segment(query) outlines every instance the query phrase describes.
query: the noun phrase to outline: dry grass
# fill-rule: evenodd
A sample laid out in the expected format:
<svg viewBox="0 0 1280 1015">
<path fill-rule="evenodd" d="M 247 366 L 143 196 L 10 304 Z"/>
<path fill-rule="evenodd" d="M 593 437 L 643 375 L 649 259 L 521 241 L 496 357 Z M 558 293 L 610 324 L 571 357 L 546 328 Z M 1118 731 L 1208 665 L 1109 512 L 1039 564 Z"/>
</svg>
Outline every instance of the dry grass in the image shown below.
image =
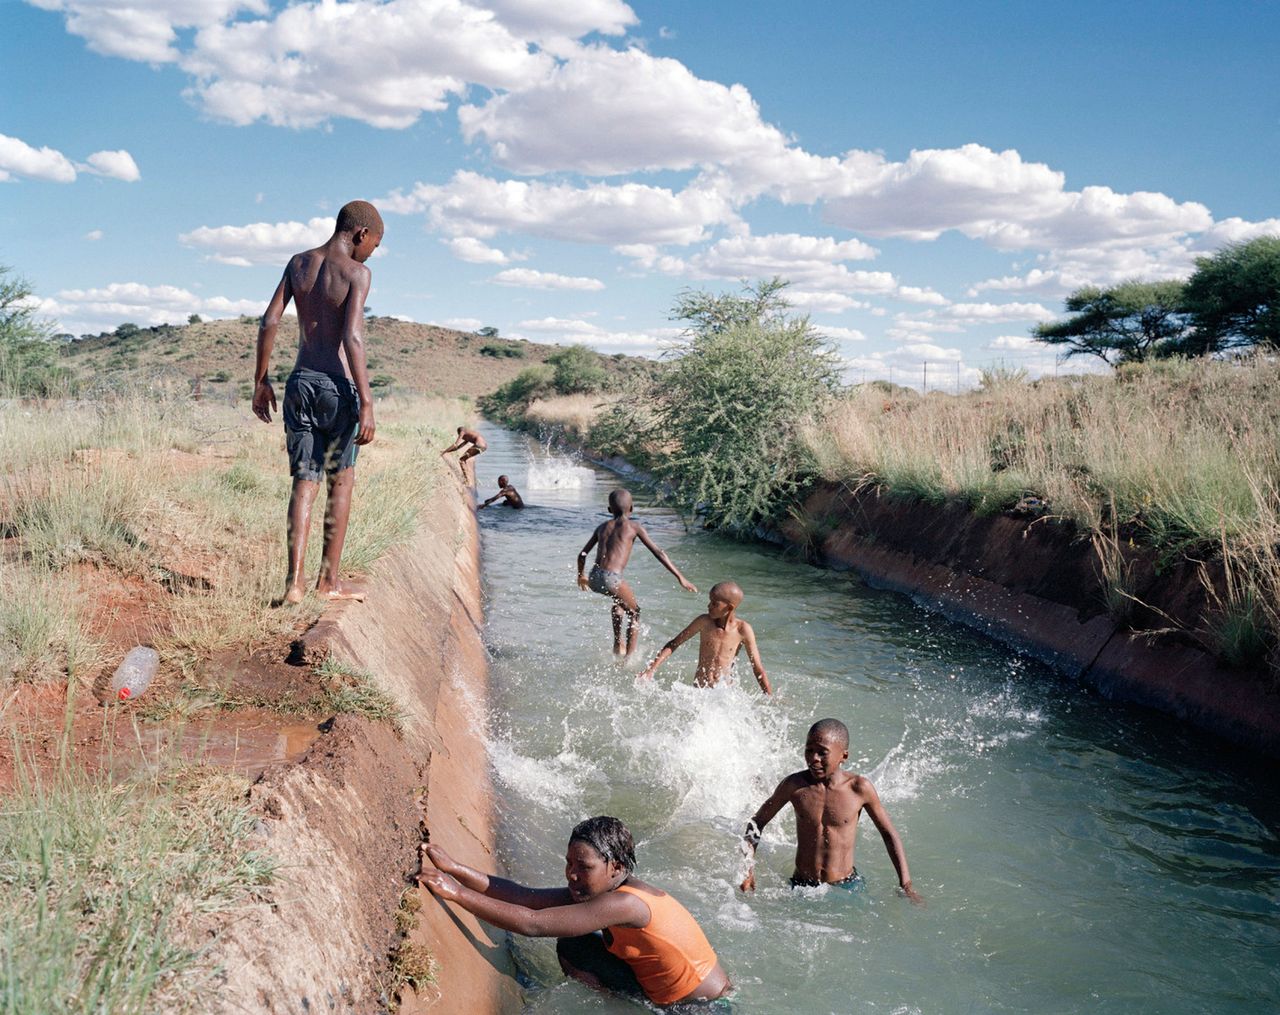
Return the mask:
<svg viewBox="0 0 1280 1015">
<path fill-rule="evenodd" d="M 98 659 L 75 617 L 92 601 L 93 586 L 77 587 L 72 565 L 106 568 L 150 583 L 163 575 L 187 576 L 159 605 L 157 649 L 179 668 L 220 650 L 238 646 L 248 651 L 318 615 L 320 605 L 312 600 L 293 610 L 272 609 L 285 575 L 284 520 L 290 484 L 279 425 L 264 426 L 241 408 L 190 400 L 184 389 L 156 389 L 82 401 L 6 406 L 0 413 L 0 428 L 10 449 L 11 470 L 0 480 L 0 526 L 13 537 L 0 582 L 9 592 L 0 604 L 0 677 L 38 678 L 60 670 L 78 675 Z M 466 413 L 456 400 L 380 399 L 378 440 L 362 452 L 343 562 L 345 573 L 367 573 L 378 558 L 414 531 L 418 512 L 443 468 L 435 450 L 447 443 L 449 424 Z M 316 574 L 322 542 L 321 497 L 308 543 L 308 573 Z"/>
<path fill-rule="evenodd" d="M 1173 361 L 1123 369 L 1113 377 L 1074 377 L 1032 385 L 1008 382 L 960 397 L 887 394 L 871 385 L 851 393 L 806 439 L 825 479 L 855 485 L 872 483 L 902 495 L 935 502 L 959 498 L 979 512 L 1006 509 L 1025 494 L 1045 498 L 1054 514 L 1071 520 L 1099 537 L 1095 544 L 1107 549 L 1120 529 L 1164 553 L 1193 549 L 1222 554 L 1231 582 L 1218 630 L 1238 630 L 1240 641 L 1254 637 L 1250 618 L 1270 615 L 1268 639 L 1274 644 L 1280 633 L 1273 590 L 1280 587 L 1275 548 L 1280 530 L 1280 399 L 1280 361 L 1259 357 L 1240 362 Z M 1114 554 L 1102 554 L 1103 569 L 1115 572 Z M 1228 646 L 1219 646 L 1225 658 L 1240 655 Z M 1123 576 L 1111 572 L 1109 583 L 1123 585 Z"/>
<path fill-rule="evenodd" d="M 613 394 L 592 393 L 550 397 L 536 400 L 529 405 L 524 414 L 525 420 L 536 428 L 550 431 L 555 430 L 574 440 L 585 440 L 593 427 L 603 414 L 620 400 L 620 396 Z"/>
<path fill-rule="evenodd" d="M 196 926 L 202 915 L 233 909 L 271 878 L 276 862 L 248 847 L 253 821 L 245 804 L 246 779 L 227 772 L 190 765 L 122 785 L 65 772 L 43 782 L 29 774 L 0 813 L 0 972 L 5 1011 L 17 1015 L 53 1012 L 76 1013 L 204 1010 L 214 1007 L 209 999 L 217 981 Z"/>
</svg>

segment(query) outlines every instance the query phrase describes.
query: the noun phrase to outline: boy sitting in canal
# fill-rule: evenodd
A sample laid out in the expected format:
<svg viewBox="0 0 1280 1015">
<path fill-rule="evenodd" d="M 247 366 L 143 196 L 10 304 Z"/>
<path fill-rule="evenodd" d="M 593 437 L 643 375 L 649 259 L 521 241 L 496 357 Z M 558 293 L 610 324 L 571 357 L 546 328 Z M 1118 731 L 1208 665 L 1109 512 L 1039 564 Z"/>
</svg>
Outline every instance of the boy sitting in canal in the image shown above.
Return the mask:
<svg viewBox="0 0 1280 1015">
<path fill-rule="evenodd" d="M 638 538 L 687 591 L 696 592 L 697 588 L 688 582 L 663 551 L 654 544 L 643 527 L 629 518 L 634 505 L 629 491 L 619 488 L 610 493 L 608 500 L 609 511 L 614 517 L 598 526 L 577 557 L 577 579 L 579 588 L 610 596 L 613 600 L 612 615 L 615 655 L 632 655 L 638 640 L 640 610 L 634 594 L 622 577 L 622 573 L 630 558 L 634 542 Z M 585 563 L 590 550 L 598 544 L 597 556 L 589 576 L 585 572 Z"/>
<path fill-rule="evenodd" d="M 786 777 L 748 823 L 744 836 L 744 846 L 753 860 L 764 827 L 790 802 L 796 814 L 797 844 L 794 872 L 790 880 L 793 887 L 810 887 L 822 884 L 852 884 L 862 882 L 853 863 L 858 820 L 865 808 L 880 833 L 898 876 L 901 892 L 916 904 L 924 902 L 913 888 L 903 845 L 871 782 L 863 776 L 844 771 L 840 766 L 848 757 L 849 733 L 844 723 L 828 717 L 814 724 L 809 731 L 804 750 L 807 768 Z M 740 888 L 748 892 L 755 889 L 754 865 L 752 861 Z"/>
<path fill-rule="evenodd" d="M 514 486 L 510 484 L 509 478 L 505 475 L 500 475 L 497 480 L 499 492 L 485 500 L 477 506 L 477 510 L 481 510 L 501 499 L 506 506 L 515 509 L 523 509 L 525 505 L 519 493 Z"/>
<path fill-rule="evenodd" d="M 581 822 L 572 830 L 566 853 L 566 888 L 532 888 L 488 874 L 452 860 L 438 845 L 422 845 L 419 859 L 429 860 L 436 870 L 421 863 L 417 880 L 437 897 L 454 902 L 487 922 L 508 931 L 530 936 L 557 937 L 557 955 L 564 973 L 594 988 L 644 996 L 658 1007 L 718 998 L 730 990 L 730 982 L 696 920 L 674 897 L 634 876 L 636 861 L 632 835 L 621 820 L 600 815 Z"/>
<path fill-rule="evenodd" d="M 746 621 L 736 617 L 736 608 L 742 603 L 744 593 L 734 581 L 716 583 L 710 591 L 707 612 L 695 618 L 686 628 L 665 644 L 658 654 L 637 679 L 652 679 L 657 668 L 682 644 L 695 635 L 699 635 L 699 658 L 693 681 L 700 687 L 712 687 L 728 675 L 738 653 L 744 647 L 763 694 L 772 695 L 772 689 L 759 655 L 753 630 Z"/>
</svg>

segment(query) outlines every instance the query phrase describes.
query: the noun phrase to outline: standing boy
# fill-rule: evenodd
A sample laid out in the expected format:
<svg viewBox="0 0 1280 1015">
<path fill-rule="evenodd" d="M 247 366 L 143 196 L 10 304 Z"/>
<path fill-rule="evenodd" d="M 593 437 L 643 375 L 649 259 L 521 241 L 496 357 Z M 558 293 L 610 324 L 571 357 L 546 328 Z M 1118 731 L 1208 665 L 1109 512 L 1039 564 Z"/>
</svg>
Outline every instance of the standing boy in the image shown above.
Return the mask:
<svg viewBox="0 0 1280 1015">
<path fill-rule="evenodd" d="M 363 593 L 344 589 L 339 580 L 339 565 L 349 517 L 357 446 L 374 440 L 375 426 L 363 338 L 364 307 L 372 275 L 364 263 L 380 244 L 385 229 L 379 214 L 369 202 L 352 201 L 339 210 L 334 233 L 324 245 L 293 255 L 262 319 L 258 333 L 253 412 L 268 424 L 277 401 L 267 373 L 279 323 L 290 300 L 296 300 L 299 326 L 299 347 L 294 369 L 286 383 L 283 416 L 293 485 L 288 511 L 288 570 L 284 602 L 298 604 L 305 595 L 303 569 L 312 507 L 322 477 L 328 480 L 322 561 L 316 585 L 317 592 L 330 599 L 364 599 Z"/>
<path fill-rule="evenodd" d="M 481 510 L 501 499 L 506 506 L 515 509 L 523 509 L 525 505 L 519 493 L 514 486 L 510 484 L 509 478 L 505 475 L 500 475 L 498 479 L 499 492 L 488 498 L 478 505 L 477 510 Z"/>
<path fill-rule="evenodd" d="M 458 458 L 464 481 L 470 485 L 475 485 L 474 463 L 468 466 L 469 460 L 484 452 L 487 448 L 487 442 L 476 430 L 460 426 L 456 429 L 457 439 L 453 444 L 441 452 L 442 456 L 462 448 L 466 445 L 470 445 Z"/>
<path fill-rule="evenodd" d="M 668 641 L 638 679 L 652 679 L 657 668 L 682 644 L 695 634 L 699 635 L 699 656 L 694 683 L 700 687 L 714 687 L 722 677 L 727 676 L 739 651 L 745 647 L 755 675 L 763 693 L 770 695 L 772 690 L 758 652 L 753 630 L 747 622 L 736 617 L 736 608 L 742 603 L 744 593 L 734 581 L 716 583 L 710 591 L 707 612 L 695 618 L 685 629 Z"/>
<path fill-rule="evenodd" d="M 854 864 L 854 850 L 859 816 L 865 808 L 879 832 L 896 871 L 902 893 L 917 904 L 923 901 L 913 888 L 903 845 L 871 782 L 863 776 L 844 771 L 840 766 L 848 757 L 849 733 L 844 723 L 828 717 L 810 727 L 804 751 L 807 768 L 786 777 L 753 817 L 744 833 L 744 846 L 753 859 L 764 827 L 789 802 L 796 814 L 797 844 L 792 886 L 816 886 L 820 884 L 850 884 L 860 880 Z M 744 891 L 755 890 L 753 863 L 740 887 Z"/>
<path fill-rule="evenodd" d="M 697 588 L 688 582 L 663 551 L 654 544 L 642 526 L 631 520 L 632 497 L 626 489 L 616 489 L 608 497 L 608 508 L 613 517 L 599 526 L 584 546 L 577 558 L 577 579 L 579 588 L 610 596 L 613 600 L 612 615 L 615 655 L 630 655 L 635 649 L 638 639 L 640 610 L 634 594 L 622 577 L 622 573 L 630 558 L 634 542 L 638 538 L 687 591 L 696 592 Z M 589 577 L 584 572 L 586 559 L 592 547 L 598 545 L 597 555 Z"/>
</svg>

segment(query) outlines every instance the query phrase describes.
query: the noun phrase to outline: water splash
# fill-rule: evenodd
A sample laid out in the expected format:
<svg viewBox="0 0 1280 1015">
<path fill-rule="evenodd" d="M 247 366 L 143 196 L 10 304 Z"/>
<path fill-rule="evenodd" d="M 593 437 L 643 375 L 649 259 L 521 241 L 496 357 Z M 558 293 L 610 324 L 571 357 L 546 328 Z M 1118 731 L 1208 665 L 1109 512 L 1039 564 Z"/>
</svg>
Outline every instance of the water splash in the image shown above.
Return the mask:
<svg viewBox="0 0 1280 1015">
<path fill-rule="evenodd" d="M 567 457 L 552 455 L 546 458 L 535 459 L 529 463 L 525 484 L 528 490 L 542 490 L 579 489 L 595 485 L 595 475 L 594 471 Z"/>
</svg>

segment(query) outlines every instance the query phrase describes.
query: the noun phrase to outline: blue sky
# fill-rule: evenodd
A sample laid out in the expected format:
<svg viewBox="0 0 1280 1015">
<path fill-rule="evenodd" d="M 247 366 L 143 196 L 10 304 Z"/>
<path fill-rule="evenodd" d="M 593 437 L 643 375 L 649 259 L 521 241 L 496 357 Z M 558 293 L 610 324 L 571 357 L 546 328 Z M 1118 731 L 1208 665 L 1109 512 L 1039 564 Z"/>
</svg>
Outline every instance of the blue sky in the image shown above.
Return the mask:
<svg viewBox="0 0 1280 1015">
<path fill-rule="evenodd" d="M 607 352 L 659 353 L 676 335 L 666 312 L 681 288 L 735 289 L 742 278 L 790 277 L 794 302 L 837 343 L 851 377 L 919 382 L 924 363 L 939 386 L 970 385 L 992 363 L 1052 372 L 1055 356 L 1027 338 L 1034 322 L 1059 312 L 1063 295 L 1080 284 L 1187 275 L 1196 258 L 1229 242 L 1280 232 L 1280 71 L 1280 6 L 1272 3 L 919 3 L 561 0 L 342 0 L 284 5 L 267 0 L 136 0 L 128 7 L 92 0 L 1 0 L 6 31 L 0 35 L 0 257 L 34 284 L 43 311 L 75 335 L 135 324 L 261 312 L 289 253 L 324 241 L 338 206 L 356 196 L 378 203 L 388 226 L 369 301 L 375 312 L 543 341 L 581 341 Z"/>
</svg>

